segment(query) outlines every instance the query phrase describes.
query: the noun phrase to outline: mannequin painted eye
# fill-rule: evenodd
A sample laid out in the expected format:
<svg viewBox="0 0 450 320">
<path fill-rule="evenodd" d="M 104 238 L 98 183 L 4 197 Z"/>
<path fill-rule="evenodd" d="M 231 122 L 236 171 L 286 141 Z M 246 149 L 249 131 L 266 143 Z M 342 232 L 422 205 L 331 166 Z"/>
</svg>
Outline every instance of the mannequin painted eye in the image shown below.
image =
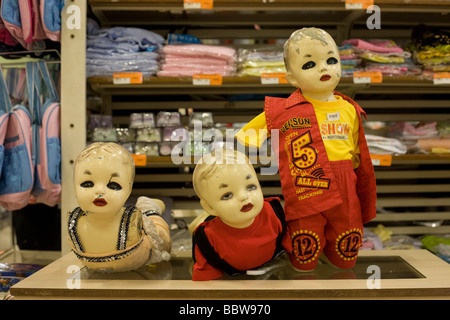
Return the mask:
<svg viewBox="0 0 450 320">
<path fill-rule="evenodd" d="M 224 194 L 221 199 L 222 200 L 228 200 L 232 198 L 233 196 L 234 195 L 230 192 L 225 194 Z"/>
<path fill-rule="evenodd" d="M 112 190 L 118 191 L 122 189 L 121 185 L 115 182 L 109 182 L 107 185 L 108 188 Z"/>
<path fill-rule="evenodd" d="M 257 186 L 253 184 L 251 184 L 247 186 L 247 190 L 249 191 L 253 191 L 257 189 Z"/>
<path fill-rule="evenodd" d="M 94 187 L 94 183 L 91 181 L 87 181 L 83 182 L 79 185 L 83 188 L 90 188 Z"/>
<path fill-rule="evenodd" d="M 315 65 L 315 62 L 311 61 L 309 61 L 305 63 L 302 67 L 303 70 L 311 69 L 311 68 L 315 67 L 316 63 Z"/>
<path fill-rule="evenodd" d="M 338 62 L 339 61 L 335 58 L 333 57 L 331 57 L 327 59 L 327 64 L 331 65 L 332 64 L 337 64 Z"/>
</svg>

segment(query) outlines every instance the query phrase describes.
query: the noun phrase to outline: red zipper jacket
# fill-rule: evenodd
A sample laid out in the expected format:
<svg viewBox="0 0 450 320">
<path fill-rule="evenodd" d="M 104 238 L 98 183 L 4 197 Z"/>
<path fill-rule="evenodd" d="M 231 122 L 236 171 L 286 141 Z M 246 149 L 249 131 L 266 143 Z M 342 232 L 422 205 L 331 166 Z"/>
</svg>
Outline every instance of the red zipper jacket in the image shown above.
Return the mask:
<svg viewBox="0 0 450 320">
<path fill-rule="evenodd" d="M 278 151 L 272 141 L 272 146 L 277 154 L 282 191 L 285 201 L 285 212 L 287 221 L 293 220 L 327 210 L 339 205 L 342 201 L 340 194 L 335 182 L 334 177 L 320 132 L 313 105 L 302 96 L 301 92 L 298 88 L 289 98 L 266 97 L 264 110 L 268 130 L 279 129 Z M 359 119 L 359 134 L 360 164 L 358 168 L 354 170 L 356 175 L 356 192 L 360 202 L 363 223 L 367 223 L 376 216 L 376 183 L 374 171 L 362 125 L 361 114 L 366 115 L 362 108 L 350 98 L 336 91 L 335 94 L 340 96 L 354 106 Z"/>
</svg>

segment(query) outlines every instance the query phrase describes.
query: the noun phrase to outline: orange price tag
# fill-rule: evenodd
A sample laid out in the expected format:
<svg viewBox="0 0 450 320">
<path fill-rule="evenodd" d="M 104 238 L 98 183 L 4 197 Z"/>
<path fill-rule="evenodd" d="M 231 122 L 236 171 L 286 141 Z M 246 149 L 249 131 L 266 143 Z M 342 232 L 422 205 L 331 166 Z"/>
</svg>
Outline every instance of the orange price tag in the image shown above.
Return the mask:
<svg viewBox="0 0 450 320">
<path fill-rule="evenodd" d="M 374 0 L 345 0 L 345 8 L 349 10 L 360 9 L 366 9 L 370 6 L 373 6 L 374 4 Z"/>
<path fill-rule="evenodd" d="M 370 154 L 371 159 L 374 166 L 391 166 L 392 162 L 392 155 L 384 155 L 374 154 Z"/>
<path fill-rule="evenodd" d="M 193 77 L 193 85 L 222 85 L 222 81 L 223 81 L 222 75 L 218 74 L 194 74 Z"/>
<path fill-rule="evenodd" d="M 117 73 L 113 73 L 113 83 L 116 84 L 142 84 L 143 82 L 143 77 L 141 72 L 121 72 Z"/>
<path fill-rule="evenodd" d="M 438 72 L 433 74 L 433 83 L 436 84 L 450 84 L 450 72 Z"/>
<path fill-rule="evenodd" d="M 287 84 L 288 82 L 286 78 L 286 73 L 262 73 L 261 76 L 261 84 Z"/>
<path fill-rule="evenodd" d="M 147 155 L 143 154 L 131 154 L 135 164 L 135 166 L 146 166 L 147 160 Z"/>
<path fill-rule="evenodd" d="M 184 9 L 213 9 L 213 0 L 183 0 Z"/>
<path fill-rule="evenodd" d="M 380 72 L 354 72 L 353 75 L 353 81 L 355 84 L 360 83 L 381 83 L 382 81 L 382 73 Z"/>
</svg>

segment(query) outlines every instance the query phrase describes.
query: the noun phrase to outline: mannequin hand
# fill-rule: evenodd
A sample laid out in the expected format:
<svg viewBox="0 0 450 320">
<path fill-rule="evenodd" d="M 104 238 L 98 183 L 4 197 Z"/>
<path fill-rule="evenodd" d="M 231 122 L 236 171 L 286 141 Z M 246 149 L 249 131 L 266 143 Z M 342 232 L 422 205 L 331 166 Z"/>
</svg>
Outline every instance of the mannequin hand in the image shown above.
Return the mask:
<svg viewBox="0 0 450 320">
<path fill-rule="evenodd" d="M 142 212 L 151 211 L 149 210 L 155 211 L 161 215 L 164 211 L 165 210 L 165 206 L 163 202 L 161 200 L 157 199 L 153 199 L 143 196 L 142 196 L 138 198 L 136 203 L 136 207 Z"/>
</svg>

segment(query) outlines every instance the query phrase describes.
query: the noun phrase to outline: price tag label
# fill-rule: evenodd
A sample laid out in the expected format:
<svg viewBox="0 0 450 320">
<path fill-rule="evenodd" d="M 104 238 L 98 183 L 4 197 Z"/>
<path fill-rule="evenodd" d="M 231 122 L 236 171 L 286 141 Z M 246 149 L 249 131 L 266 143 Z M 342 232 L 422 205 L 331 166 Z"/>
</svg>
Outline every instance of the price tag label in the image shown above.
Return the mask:
<svg viewBox="0 0 450 320">
<path fill-rule="evenodd" d="M 433 82 L 435 85 L 438 84 L 450 84 L 450 72 L 439 72 L 433 74 Z"/>
<path fill-rule="evenodd" d="M 143 154 L 131 154 L 134 161 L 135 166 L 146 166 L 147 160 L 147 155 Z"/>
<path fill-rule="evenodd" d="M 261 84 L 287 84 L 288 82 L 286 78 L 286 73 L 262 73 L 261 76 Z"/>
<path fill-rule="evenodd" d="M 113 73 L 113 84 L 142 84 L 143 82 L 143 77 L 141 72 L 121 72 L 119 73 Z"/>
<path fill-rule="evenodd" d="M 392 164 L 392 155 L 384 155 L 374 154 L 370 154 L 371 159 L 373 166 L 391 166 Z"/>
<path fill-rule="evenodd" d="M 184 9 L 213 9 L 213 0 L 183 0 Z"/>
<path fill-rule="evenodd" d="M 375 83 L 381 83 L 382 81 L 382 73 L 380 72 L 354 72 L 353 75 L 353 82 L 356 84 Z"/>
<path fill-rule="evenodd" d="M 218 74 L 194 74 L 193 77 L 193 85 L 222 85 L 223 80 L 222 75 Z"/>
<path fill-rule="evenodd" d="M 374 0 L 345 0 L 345 7 L 347 10 L 351 10 L 366 9 L 370 6 L 374 5 Z"/>
</svg>

